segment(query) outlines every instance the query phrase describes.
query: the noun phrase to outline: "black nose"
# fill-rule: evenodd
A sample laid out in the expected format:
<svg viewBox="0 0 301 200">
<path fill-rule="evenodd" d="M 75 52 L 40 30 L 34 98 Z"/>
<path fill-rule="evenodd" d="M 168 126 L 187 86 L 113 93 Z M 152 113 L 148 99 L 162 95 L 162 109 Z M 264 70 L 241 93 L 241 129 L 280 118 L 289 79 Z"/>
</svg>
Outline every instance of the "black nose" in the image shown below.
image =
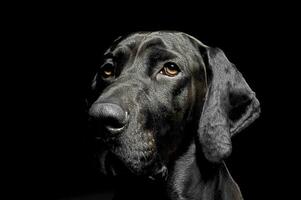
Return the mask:
<svg viewBox="0 0 301 200">
<path fill-rule="evenodd" d="M 111 132 L 114 133 L 120 132 L 124 127 L 126 125 L 128 116 L 126 111 L 123 110 L 119 105 L 111 103 L 94 103 L 91 107 L 89 111 L 89 115 L 102 126 L 104 127 Z"/>
</svg>

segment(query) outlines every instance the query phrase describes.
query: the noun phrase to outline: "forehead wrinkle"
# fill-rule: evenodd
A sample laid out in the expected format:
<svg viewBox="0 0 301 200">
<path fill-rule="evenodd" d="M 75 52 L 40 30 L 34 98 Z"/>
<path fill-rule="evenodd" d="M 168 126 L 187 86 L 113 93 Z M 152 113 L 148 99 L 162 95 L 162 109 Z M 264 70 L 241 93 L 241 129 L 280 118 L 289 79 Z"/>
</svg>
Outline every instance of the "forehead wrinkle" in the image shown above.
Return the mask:
<svg viewBox="0 0 301 200">
<path fill-rule="evenodd" d="M 135 40 L 127 40 L 129 41 L 124 41 L 117 46 L 118 49 L 119 46 L 127 48 L 131 50 L 134 50 L 137 45 L 137 41 Z"/>
<path fill-rule="evenodd" d="M 164 50 L 169 52 L 173 52 L 176 56 L 180 58 L 184 65 L 190 65 L 185 67 L 188 71 L 193 72 L 192 66 L 194 62 L 192 56 L 186 56 L 192 54 L 193 55 L 192 51 L 193 47 L 189 41 L 181 34 L 172 33 L 158 32 L 153 33 L 142 33 L 134 34 L 125 39 L 119 43 L 115 49 L 119 46 L 126 46 L 130 50 L 132 59 L 131 60 L 136 63 L 137 59 L 139 58 L 141 54 L 147 52 L 146 49 L 153 47 L 159 48 L 157 49 Z M 162 56 L 165 57 L 167 56 Z"/>
<path fill-rule="evenodd" d="M 169 59 L 173 59 L 177 57 L 179 57 L 179 53 L 176 52 L 168 49 L 157 48 L 153 48 L 146 52 L 150 52 L 148 54 L 148 59 L 156 59 L 160 61 L 168 60 Z"/>
<path fill-rule="evenodd" d="M 150 75 L 154 68 L 158 68 L 156 66 L 160 63 L 166 61 L 175 59 L 179 58 L 179 54 L 178 53 L 171 50 L 159 48 L 152 48 L 147 51 L 147 54 L 146 63 L 148 67 L 147 71 Z"/>
<path fill-rule="evenodd" d="M 191 69 L 193 64 L 190 52 L 191 46 L 187 41 L 185 38 L 180 35 L 176 34 L 169 34 L 165 39 L 167 46 L 169 47 L 168 50 L 175 53 L 179 59 L 178 61 L 184 68 L 185 71 L 186 69 L 189 73 L 193 73 L 193 70 Z"/>
<path fill-rule="evenodd" d="M 186 62 L 188 66 L 186 67 L 188 72 L 189 71 L 192 75 L 195 71 L 195 61 L 194 57 L 196 56 L 197 52 L 197 51 L 191 43 L 186 37 L 181 34 L 175 34 L 177 35 L 172 35 L 174 36 L 170 38 L 170 42 L 173 50 L 180 54 L 183 59 L 185 59 Z M 182 44 L 180 45 L 177 44 Z"/>
<path fill-rule="evenodd" d="M 119 46 L 115 49 L 114 49 L 112 53 L 115 55 L 113 56 L 118 56 L 116 57 L 127 54 L 128 53 L 132 52 L 129 46 L 127 45 L 121 45 Z"/>
<path fill-rule="evenodd" d="M 138 48 L 137 52 L 137 56 L 141 56 L 139 55 L 147 50 L 146 49 L 153 47 L 157 47 L 159 48 L 166 49 L 167 46 L 166 45 L 164 41 L 159 37 L 154 37 L 156 38 L 152 38 L 143 42 L 143 40 L 141 43 L 139 47 Z"/>
<path fill-rule="evenodd" d="M 136 34 L 131 34 L 124 38 L 117 44 L 108 50 L 105 54 L 105 58 L 112 58 L 115 56 L 120 56 L 121 54 L 125 55 L 126 53 L 128 56 L 128 62 L 134 62 L 137 52 L 137 50 L 139 47 L 142 41 L 145 39 L 146 35 L 142 33 L 134 33 Z"/>
</svg>

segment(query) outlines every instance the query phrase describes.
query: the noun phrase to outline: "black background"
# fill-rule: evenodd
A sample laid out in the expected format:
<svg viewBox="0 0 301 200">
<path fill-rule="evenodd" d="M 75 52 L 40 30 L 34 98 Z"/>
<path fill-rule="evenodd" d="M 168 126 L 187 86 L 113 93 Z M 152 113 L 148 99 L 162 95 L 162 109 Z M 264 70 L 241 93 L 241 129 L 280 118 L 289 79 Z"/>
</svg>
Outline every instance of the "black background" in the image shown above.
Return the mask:
<svg viewBox="0 0 301 200">
<path fill-rule="evenodd" d="M 239 185 L 246 200 L 259 199 L 287 199 L 295 189 L 296 184 L 285 178 L 297 179 L 297 158 L 294 154 L 298 150 L 297 140 L 293 139 L 297 133 L 292 127 L 296 119 L 292 113 L 298 113 L 297 93 L 298 79 L 294 77 L 298 63 L 295 35 L 298 20 L 294 10 L 283 5 L 241 4 L 228 6 L 219 4 L 207 5 L 201 2 L 197 4 L 187 4 L 177 6 L 165 5 L 149 1 L 139 3 L 141 7 L 133 7 L 136 5 L 113 3 L 109 5 L 105 4 L 88 7 L 80 4 L 72 5 L 30 5 L 15 7 L 4 17 L 13 21 L 7 23 L 10 37 L 7 51 L 12 52 L 9 66 L 13 73 L 7 82 L 14 109 L 8 116 L 14 122 L 9 126 L 14 140 L 9 150 L 14 153 L 10 158 L 13 162 L 13 176 L 9 178 L 9 184 L 13 186 L 15 193 L 41 199 L 73 199 L 94 195 L 99 196 L 112 192 L 112 182 L 99 174 L 94 156 L 94 144 L 86 126 L 85 103 L 86 93 L 93 75 L 101 62 L 101 55 L 116 37 L 135 31 L 166 30 L 176 30 L 185 32 L 194 36 L 209 46 L 221 48 L 227 56 L 238 68 L 257 95 L 262 107 L 262 115 L 251 126 L 233 138 L 233 153 L 227 160 L 229 170 Z"/>
</svg>

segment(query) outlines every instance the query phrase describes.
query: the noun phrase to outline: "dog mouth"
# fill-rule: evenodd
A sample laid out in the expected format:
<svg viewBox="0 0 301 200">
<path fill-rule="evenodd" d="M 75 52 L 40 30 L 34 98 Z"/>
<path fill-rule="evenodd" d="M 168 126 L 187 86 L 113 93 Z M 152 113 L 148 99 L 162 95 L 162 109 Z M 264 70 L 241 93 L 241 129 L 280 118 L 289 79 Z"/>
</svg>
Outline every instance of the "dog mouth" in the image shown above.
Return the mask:
<svg viewBox="0 0 301 200">
<path fill-rule="evenodd" d="M 153 179 L 160 179 L 164 178 L 166 173 L 167 173 L 167 169 L 161 160 L 159 155 L 157 151 L 157 146 L 155 138 L 154 133 L 150 131 L 144 130 L 145 131 L 129 132 L 125 132 L 118 137 L 113 139 L 106 139 L 102 140 L 103 146 L 104 144 L 109 152 L 109 157 L 111 158 L 107 160 L 108 165 L 114 170 L 113 175 L 132 175 L 142 177 L 147 177 Z"/>
<path fill-rule="evenodd" d="M 112 171 L 112 175 L 114 176 L 118 175 L 119 176 L 127 176 L 142 177 L 158 181 L 166 180 L 167 179 L 168 171 L 166 166 L 161 160 L 158 156 L 154 156 L 154 155 L 150 153 L 146 153 L 144 156 L 142 152 L 136 154 L 140 155 L 135 158 L 138 160 L 129 160 L 125 159 L 110 151 L 110 155 L 108 161 L 110 165 Z M 148 155 L 150 159 L 146 160 L 145 159 Z"/>
<path fill-rule="evenodd" d="M 159 157 L 157 150 L 157 146 L 156 137 L 157 133 L 152 127 L 148 128 L 143 127 L 143 122 L 138 123 L 136 122 L 130 121 L 130 123 L 125 127 L 117 134 L 112 133 L 111 130 L 104 129 L 103 130 L 101 126 L 95 127 L 99 129 L 92 129 L 95 134 L 95 138 L 99 143 L 100 147 L 105 149 L 109 152 L 108 156 L 106 160 L 107 169 L 112 168 L 112 175 L 126 174 L 142 177 L 152 177 L 154 178 L 163 175 L 165 176 L 166 170 Z"/>
<path fill-rule="evenodd" d="M 111 148 L 110 152 L 118 159 L 131 171 L 135 174 L 142 174 L 148 170 L 153 164 L 156 160 L 156 153 L 157 155 L 156 149 L 152 146 L 146 146 L 142 148 L 132 147 L 137 145 L 131 145 L 133 146 L 127 145 L 129 146 L 116 147 Z"/>
</svg>

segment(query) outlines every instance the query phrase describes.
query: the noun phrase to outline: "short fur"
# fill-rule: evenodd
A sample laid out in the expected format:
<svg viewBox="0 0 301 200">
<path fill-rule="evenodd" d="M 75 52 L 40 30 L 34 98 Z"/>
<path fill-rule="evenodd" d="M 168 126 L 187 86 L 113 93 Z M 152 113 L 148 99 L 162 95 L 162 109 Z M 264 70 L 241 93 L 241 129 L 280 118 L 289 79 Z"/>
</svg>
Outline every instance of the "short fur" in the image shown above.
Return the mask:
<svg viewBox="0 0 301 200">
<path fill-rule="evenodd" d="M 93 81 L 90 111 L 91 120 L 101 146 L 100 157 L 101 169 L 106 174 L 115 176 L 118 180 L 116 200 L 129 197 L 133 199 L 171 199 L 238 200 L 242 198 L 239 188 L 231 177 L 223 160 L 232 153 L 231 137 L 246 127 L 258 117 L 260 112 L 259 102 L 241 74 L 220 49 L 208 47 L 193 37 L 184 33 L 167 31 L 141 32 L 118 38 L 106 52 L 104 63 L 113 62 L 115 69 L 115 76 L 109 79 L 103 79 L 98 71 Z M 105 122 L 99 116 L 103 114 L 99 108 L 106 103 L 117 104 L 127 115 L 127 121 L 125 127 L 117 135 L 103 128 Z M 165 62 L 174 62 L 180 67 L 180 73 L 174 77 L 163 76 L 160 71 Z"/>
</svg>

